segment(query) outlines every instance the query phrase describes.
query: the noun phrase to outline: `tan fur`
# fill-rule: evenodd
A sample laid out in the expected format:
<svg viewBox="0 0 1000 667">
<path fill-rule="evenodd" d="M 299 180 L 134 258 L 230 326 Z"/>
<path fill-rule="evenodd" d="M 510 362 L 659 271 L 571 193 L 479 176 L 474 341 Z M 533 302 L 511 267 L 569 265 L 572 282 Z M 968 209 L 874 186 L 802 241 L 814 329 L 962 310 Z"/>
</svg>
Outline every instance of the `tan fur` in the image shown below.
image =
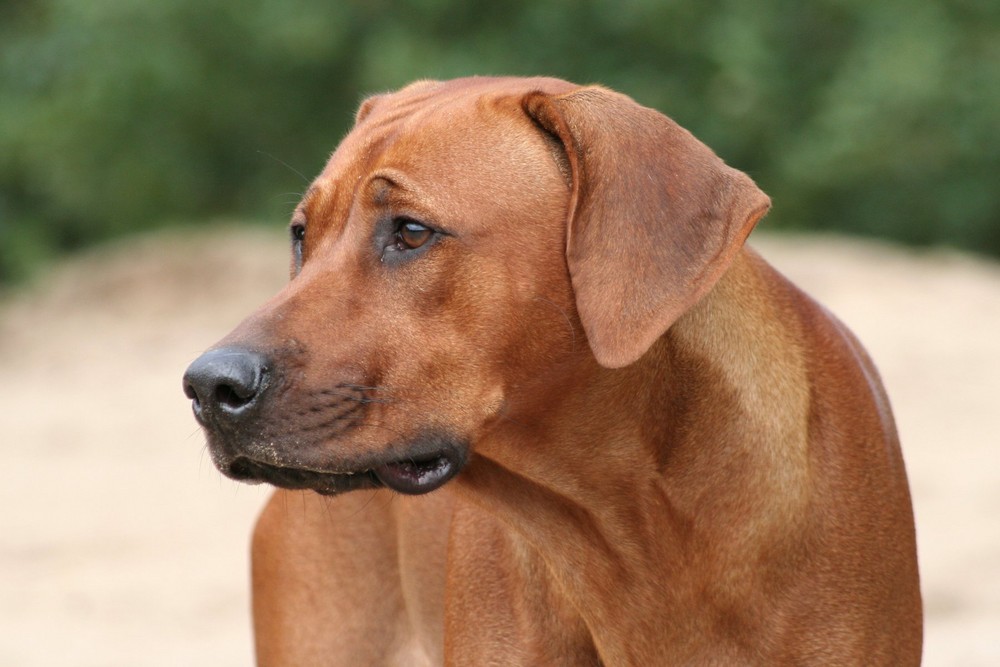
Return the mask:
<svg viewBox="0 0 1000 667">
<path fill-rule="evenodd" d="M 887 400 L 871 361 L 844 327 L 742 244 L 770 203 L 765 195 L 672 121 L 612 91 L 546 79 L 467 79 L 447 83 L 425 82 L 364 102 L 356 123 L 298 208 L 293 219 L 307 225 L 303 268 L 284 289 L 221 343 L 265 351 L 282 373 L 283 390 L 266 400 L 267 432 L 240 443 L 248 455 L 276 465 L 339 473 L 399 445 L 425 427 L 444 429 L 470 442 L 471 458 L 455 479 L 427 496 L 395 496 L 386 491 L 358 491 L 327 499 L 307 491 L 278 491 L 263 513 L 254 535 L 254 617 L 260 665 L 778 665 L 906 665 L 921 660 L 921 609 L 909 491 Z M 371 404 L 350 430 L 344 424 L 317 441 L 303 425 L 324 390 L 346 381 L 384 386 L 385 401 Z M 388 216 L 407 216 L 448 232 L 422 256 L 397 266 L 378 261 L 371 232 Z"/>
</svg>

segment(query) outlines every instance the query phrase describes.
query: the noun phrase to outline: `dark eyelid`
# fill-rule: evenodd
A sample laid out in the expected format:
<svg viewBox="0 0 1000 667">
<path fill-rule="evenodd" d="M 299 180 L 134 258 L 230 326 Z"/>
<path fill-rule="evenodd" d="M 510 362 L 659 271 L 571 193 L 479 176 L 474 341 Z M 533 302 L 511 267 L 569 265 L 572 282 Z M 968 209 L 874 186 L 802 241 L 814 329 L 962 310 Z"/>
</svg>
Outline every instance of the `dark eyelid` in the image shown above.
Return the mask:
<svg viewBox="0 0 1000 667">
<path fill-rule="evenodd" d="M 436 231 L 436 230 L 429 225 L 414 217 L 406 215 L 397 215 L 392 218 L 396 228 L 398 229 L 406 225 L 412 224 Z"/>
<path fill-rule="evenodd" d="M 404 225 L 411 223 L 419 225 L 429 230 L 436 235 L 445 236 L 454 236 L 447 228 L 443 227 L 436 221 L 431 221 L 417 213 L 411 213 L 406 209 L 402 209 L 391 214 L 391 228 L 393 232 L 398 231 Z"/>
<path fill-rule="evenodd" d="M 429 229 L 436 234 L 452 236 L 450 231 L 425 214 L 420 205 L 414 205 L 425 200 L 417 184 L 409 180 L 406 175 L 392 168 L 383 168 L 370 176 L 366 185 L 371 202 L 378 209 L 382 216 L 387 216 L 392 222 L 393 229 L 399 229 L 401 224 L 400 220 L 412 221 Z"/>
</svg>

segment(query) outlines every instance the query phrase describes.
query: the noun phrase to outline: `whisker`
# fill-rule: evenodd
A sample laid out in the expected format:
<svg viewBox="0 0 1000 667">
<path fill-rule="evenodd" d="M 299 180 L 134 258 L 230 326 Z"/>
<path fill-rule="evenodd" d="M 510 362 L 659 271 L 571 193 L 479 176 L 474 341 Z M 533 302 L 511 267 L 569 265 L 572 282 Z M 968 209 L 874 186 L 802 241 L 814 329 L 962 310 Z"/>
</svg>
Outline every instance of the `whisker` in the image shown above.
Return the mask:
<svg viewBox="0 0 1000 667">
<path fill-rule="evenodd" d="M 258 153 L 266 156 L 281 164 L 300 177 L 304 182 L 308 183 L 311 181 L 304 174 L 290 165 L 286 162 L 262 150 L 258 149 Z"/>
<path fill-rule="evenodd" d="M 329 521 L 332 523 L 334 519 L 333 513 L 331 509 L 330 504 L 333 498 L 327 497 L 323 497 L 322 500 L 323 507 Z"/>
<path fill-rule="evenodd" d="M 373 501 L 378 494 L 381 489 L 376 489 L 375 493 L 372 493 L 366 502 L 351 515 L 351 519 L 352 518 L 357 516 L 366 510 Z"/>
<path fill-rule="evenodd" d="M 383 404 L 390 403 L 394 400 L 392 397 L 380 398 L 375 398 L 355 395 L 347 393 L 343 393 L 332 390 L 323 390 L 317 393 L 323 396 L 332 396 L 341 398 L 360 403 L 376 403 Z"/>
<path fill-rule="evenodd" d="M 343 383 L 337 385 L 336 384 L 337 388 L 342 388 L 359 390 L 364 391 L 377 391 L 384 390 L 387 388 L 383 386 L 373 386 L 357 384 Z"/>
</svg>

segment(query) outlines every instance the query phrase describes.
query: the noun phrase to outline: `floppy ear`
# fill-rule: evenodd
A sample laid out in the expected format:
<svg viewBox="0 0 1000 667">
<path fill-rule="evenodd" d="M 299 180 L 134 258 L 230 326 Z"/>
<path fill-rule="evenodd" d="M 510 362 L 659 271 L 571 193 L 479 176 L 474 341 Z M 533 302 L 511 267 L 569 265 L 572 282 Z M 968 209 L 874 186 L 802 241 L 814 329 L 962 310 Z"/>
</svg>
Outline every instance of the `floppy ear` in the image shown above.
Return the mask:
<svg viewBox="0 0 1000 667">
<path fill-rule="evenodd" d="M 560 96 L 532 92 L 523 99 L 523 109 L 546 131 L 560 140 L 568 159 L 572 190 L 569 211 L 566 255 L 579 315 L 595 358 L 605 367 L 616 368 L 635 362 L 687 310 L 709 291 L 728 267 L 756 223 L 770 207 L 770 199 L 746 175 L 725 165 L 711 150 L 670 119 L 618 93 L 599 87 L 588 87 Z"/>
</svg>

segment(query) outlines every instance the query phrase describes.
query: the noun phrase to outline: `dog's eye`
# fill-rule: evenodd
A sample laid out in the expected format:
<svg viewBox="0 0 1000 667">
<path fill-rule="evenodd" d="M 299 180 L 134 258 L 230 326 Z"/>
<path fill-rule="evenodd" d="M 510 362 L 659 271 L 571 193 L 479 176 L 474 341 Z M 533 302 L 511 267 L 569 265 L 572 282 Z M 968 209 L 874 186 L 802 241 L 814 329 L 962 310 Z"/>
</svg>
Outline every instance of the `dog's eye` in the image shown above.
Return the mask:
<svg viewBox="0 0 1000 667">
<path fill-rule="evenodd" d="M 305 225 L 299 223 L 295 223 L 290 226 L 290 233 L 292 244 L 293 265 L 295 274 L 302 270 L 303 259 L 303 241 L 305 237 L 306 230 Z"/>
<path fill-rule="evenodd" d="M 396 233 L 396 239 L 400 250 L 411 250 L 419 248 L 427 243 L 433 235 L 433 231 L 427 227 L 417 222 L 407 219 L 400 219 Z"/>
<path fill-rule="evenodd" d="M 439 238 L 449 234 L 421 223 L 407 216 L 397 216 L 379 223 L 384 226 L 376 237 L 380 243 L 381 253 L 380 261 L 392 265 L 415 259 L 431 248 Z"/>
</svg>

